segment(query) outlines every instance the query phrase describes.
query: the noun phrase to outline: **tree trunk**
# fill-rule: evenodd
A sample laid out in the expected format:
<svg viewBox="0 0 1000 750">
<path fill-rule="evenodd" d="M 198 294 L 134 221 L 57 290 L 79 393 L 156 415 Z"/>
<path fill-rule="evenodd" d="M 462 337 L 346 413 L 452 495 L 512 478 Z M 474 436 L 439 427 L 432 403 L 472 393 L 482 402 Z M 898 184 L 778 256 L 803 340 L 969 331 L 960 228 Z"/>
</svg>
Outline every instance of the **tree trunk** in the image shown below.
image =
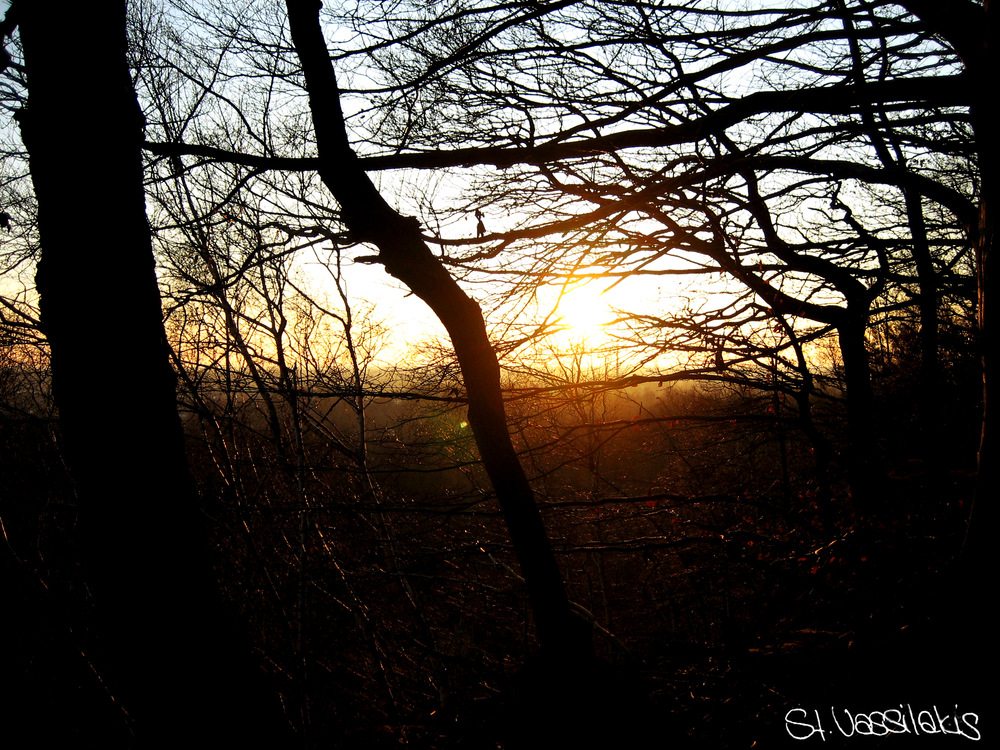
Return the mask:
<svg viewBox="0 0 1000 750">
<path fill-rule="evenodd" d="M 1000 151 L 995 124 L 996 115 L 985 94 L 995 83 L 999 67 L 998 54 L 997 5 L 985 0 L 985 21 L 980 28 L 982 52 L 978 65 L 967 65 L 980 95 L 971 105 L 970 112 L 975 135 L 980 179 L 980 219 L 976 247 L 979 331 L 983 373 L 981 438 L 978 455 L 978 472 L 975 501 L 965 547 L 968 566 L 985 580 L 986 572 L 993 561 L 991 536 L 994 529 L 997 515 L 997 462 L 990 405 L 990 394 L 997 395 L 996 387 L 998 360 L 992 341 L 995 336 L 994 309 L 997 293 L 992 250 L 996 236 L 997 213 L 1000 209 Z"/>
<path fill-rule="evenodd" d="M 191 736 L 225 739 L 278 737 L 281 721 L 276 710 L 269 710 L 235 624 L 224 616 L 213 572 L 206 529 L 185 459 L 182 430 L 175 399 L 175 376 L 170 366 L 145 209 L 141 155 L 143 122 L 127 67 L 126 6 L 124 1 L 58 7 L 29 0 L 14 3 L 23 43 L 29 102 L 18 115 L 37 199 L 41 252 L 37 276 L 43 330 L 50 344 L 53 398 L 59 410 L 62 444 L 76 489 L 79 510 L 77 533 L 84 574 L 95 603 L 95 664 L 141 746 L 187 744 Z"/>
<path fill-rule="evenodd" d="M 994 86 L 1000 63 L 997 52 L 1000 41 L 998 37 L 996 0 L 954 0 L 950 3 L 941 3 L 934 0 L 897 0 L 901 5 L 925 22 L 930 30 L 948 42 L 964 63 L 975 97 L 969 102 L 980 180 L 980 221 L 975 243 L 980 344 L 983 369 L 982 417 L 975 505 L 964 550 L 964 565 L 976 576 L 984 575 L 993 558 L 990 537 L 995 526 L 997 477 L 994 436 L 989 409 L 990 393 L 995 394 L 997 359 L 991 342 L 993 337 L 992 304 L 997 292 L 992 256 L 1000 198 L 1000 144 L 997 140 L 994 108 L 987 93 Z"/>
<path fill-rule="evenodd" d="M 931 491 L 936 492 L 941 485 L 942 422 L 942 379 L 939 346 L 938 305 L 939 301 L 938 282 L 930 249 L 921 195 L 911 190 L 904 190 L 904 196 L 912 248 L 911 252 L 917 272 L 919 288 L 920 352 L 921 386 L 918 395 L 918 427 L 923 448 L 925 468 Z"/>
<path fill-rule="evenodd" d="M 589 630 L 572 615 L 561 576 L 530 487 L 510 439 L 500 385 L 500 366 L 488 337 L 480 306 L 466 295 L 422 239 L 417 220 L 402 216 L 386 203 L 361 166 L 349 143 L 339 100 L 339 89 L 319 23 L 319 0 L 287 0 L 291 36 L 302 65 L 320 155 L 320 176 L 340 205 L 342 220 L 357 241 L 369 243 L 379 249 L 378 262 L 432 309 L 450 335 L 463 376 L 469 405 L 468 417 L 487 473 L 496 492 L 526 584 L 542 651 L 548 658 L 567 663 L 586 661 L 593 655 Z"/>
<path fill-rule="evenodd" d="M 875 402 L 872 390 L 870 360 L 866 340 L 868 317 L 868 304 L 849 300 L 846 313 L 837 328 L 839 343 L 844 369 L 844 380 L 846 388 L 848 440 L 847 462 L 848 476 L 852 494 L 856 507 L 866 509 L 877 508 L 882 499 L 881 484 L 874 468 L 882 464 L 877 460 L 876 425 L 873 411 Z"/>
</svg>

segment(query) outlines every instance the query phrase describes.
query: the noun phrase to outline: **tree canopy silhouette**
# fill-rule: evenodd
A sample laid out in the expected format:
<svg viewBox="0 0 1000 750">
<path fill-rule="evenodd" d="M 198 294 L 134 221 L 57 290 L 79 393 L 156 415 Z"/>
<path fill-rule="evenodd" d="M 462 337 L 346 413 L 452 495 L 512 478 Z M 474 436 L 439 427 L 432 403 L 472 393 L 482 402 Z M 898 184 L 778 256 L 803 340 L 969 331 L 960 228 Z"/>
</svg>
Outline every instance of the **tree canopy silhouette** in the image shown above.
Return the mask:
<svg viewBox="0 0 1000 750">
<path fill-rule="evenodd" d="M 220 737 L 282 737 L 287 723 L 306 744 L 348 740 L 359 725 L 422 726 L 427 747 L 482 735 L 516 744 L 534 719 L 583 738 L 622 731 L 623 721 L 598 721 L 602 705 L 646 705 L 635 682 L 610 673 L 625 662 L 680 680 L 681 642 L 726 649 L 727 659 L 765 651 L 790 632 L 855 633 L 869 617 L 899 629 L 925 579 L 961 581 L 970 602 L 982 579 L 992 510 L 990 311 L 997 158 L 985 96 L 994 67 L 992 3 L 858 0 L 666 3 L 575 0 L 494 3 L 138 2 L 59 14 L 16 0 L 4 18 L 2 227 L 2 429 L 59 430 L 23 463 L 65 460 L 64 515 L 47 519 L 41 497 L 15 506 L 9 568 L 30 601 L 59 601 L 120 713 L 121 742 L 184 736 L 198 722 Z M 370 278 L 381 269 L 432 311 L 448 338 L 431 344 L 405 340 Z M 571 299 L 590 284 L 609 304 L 593 338 L 569 338 Z M 40 594 L 30 570 L 47 570 L 37 538 L 63 537 L 66 562 L 39 577 L 64 593 Z M 483 714 L 458 695 L 468 690 L 493 700 Z M 804 612 L 805 591 L 820 592 L 819 614 Z M 867 589 L 854 576 L 879 555 Z M 879 598 L 901 580 L 896 610 Z M 429 731 L 429 713 L 457 719 Z M 283 721 L 268 701 L 282 696 Z"/>
</svg>

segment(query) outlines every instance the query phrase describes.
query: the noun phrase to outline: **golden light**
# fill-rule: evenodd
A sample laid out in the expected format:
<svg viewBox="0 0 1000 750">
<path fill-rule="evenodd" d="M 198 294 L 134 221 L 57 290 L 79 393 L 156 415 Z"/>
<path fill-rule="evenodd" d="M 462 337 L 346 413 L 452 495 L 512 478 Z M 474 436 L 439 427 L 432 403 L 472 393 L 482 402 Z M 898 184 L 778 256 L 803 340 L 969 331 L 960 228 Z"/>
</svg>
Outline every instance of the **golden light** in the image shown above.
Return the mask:
<svg viewBox="0 0 1000 750">
<path fill-rule="evenodd" d="M 615 315 L 603 293 L 602 285 L 592 282 L 564 290 L 559 298 L 555 314 L 555 319 L 560 330 L 556 335 L 561 342 L 597 347 L 601 346 L 607 336 L 606 328 L 614 319 Z"/>
</svg>

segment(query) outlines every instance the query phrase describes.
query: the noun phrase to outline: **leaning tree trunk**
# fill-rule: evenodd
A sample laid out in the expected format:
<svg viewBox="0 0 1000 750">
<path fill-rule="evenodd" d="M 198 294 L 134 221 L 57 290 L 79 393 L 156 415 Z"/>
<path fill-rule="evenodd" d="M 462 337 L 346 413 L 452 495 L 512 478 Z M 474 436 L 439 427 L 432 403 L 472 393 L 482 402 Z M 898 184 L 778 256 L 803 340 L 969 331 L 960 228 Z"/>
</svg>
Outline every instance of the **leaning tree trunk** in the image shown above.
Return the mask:
<svg viewBox="0 0 1000 750">
<path fill-rule="evenodd" d="M 319 23 L 319 0 L 288 0 L 287 5 L 292 40 L 302 65 L 320 157 L 320 177 L 341 206 L 341 218 L 355 240 L 371 244 L 379 250 L 378 262 L 432 309 L 450 335 L 463 376 L 468 400 L 468 416 L 486 472 L 496 492 L 526 584 L 543 655 L 567 663 L 587 661 L 593 653 L 590 635 L 584 624 L 572 615 L 560 573 L 530 487 L 511 442 L 501 393 L 499 363 L 488 337 L 481 309 L 461 288 L 422 239 L 418 222 L 397 212 L 383 199 L 351 149 L 339 100 L 339 89 Z"/>
<path fill-rule="evenodd" d="M 141 153 L 143 122 L 127 65 L 125 1 L 58 6 L 26 0 L 13 3 L 23 45 L 29 100 L 18 115 L 37 199 L 41 253 L 37 274 L 42 326 L 51 349 L 52 388 L 65 456 L 79 500 L 77 535 L 85 579 L 95 604 L 94 662 L 141 746 L 187 744 L 193 735 L 235 742 L 283 735 L 279 713 L 269 709 L 236 627 L 223 613 L 194 483 L 187 468 L 158 290 L 144 199 Z"/>
</svg>

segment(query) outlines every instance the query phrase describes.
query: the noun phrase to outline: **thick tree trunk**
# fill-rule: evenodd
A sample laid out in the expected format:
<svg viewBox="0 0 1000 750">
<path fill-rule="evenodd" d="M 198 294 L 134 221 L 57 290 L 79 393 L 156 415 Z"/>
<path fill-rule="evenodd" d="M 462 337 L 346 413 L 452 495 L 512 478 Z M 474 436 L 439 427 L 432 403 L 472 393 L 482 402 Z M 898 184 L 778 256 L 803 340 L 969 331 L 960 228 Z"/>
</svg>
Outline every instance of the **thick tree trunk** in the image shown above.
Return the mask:
<svg viewBox="0 0 1000 750">
<path fill-rule="evenodd" d="M 993 536 L 997 517 L 997 462 L 993 420 L 990 410 L 991 396 L 995 399 L 998 361 L 994 344 L 994 306 L 997 293 L 996 272 L 992 270 L 1000 196 L 1000 143 L 997 136 L 995 108 L 989 95 L 1000 72 L 997 0 L 955 0 L 947 4 L 928 0 L 899 0 L 901 4 L 925 22 L 929 28 L 947 41 L 963 61 L 975 95 L 970 103 L 970 117 L 975 138 L 980 184 L 980 211 L 978 231 L 975 240 L 978 300 L 979 343 L 982 359 L 982 412 L 980 442 L 977 458 L 978 470 L 973 507 L 949 595 L 954 605 L 950 615 L 960 636 L 958 658 L 985 659 L 982 646 L 991 643 L 994 636 L 993 614 L 988 593 L 994 584 L 995 553 Z"/>
<path fill-rule="evenodd" d="M 263 707 L 259 681 L 220 605 L 203 520 L 185 456 L 145 210 L 141 156 L 143 123 L 126 62 L 125 1 L 53 7 L 29 0 L 13 5 L 21 29 L 29 99 L 19 118 L 36 194 L 42 251 L 37 274 L 43 328 L 50 344 L 53 396 L 59 411 L 62 443 L 78 497 L 78 541 L 86 580 L 95 600 L 96 642 L 93 656 L 104 681 L 142 746 L 187 744 L 191 735 L 233 741 L 278 735 L 279 713 Z"/>
<path fill-rule="evenodd" d="M 898 0 L 899 4 L 924 21 L 930 30 L 943 38 L 963 61 L 975 96 L 969 103 L 980 177 L 980 222 L 975 245 L 977 276 L 979 328 L 983 370 L 983 404 L 975 506 L 970 523 L 963 564 L 976 575 L 982 575 L 992 561 L 991 538 L 996 516 L 997 477 L 994 430 L 989 409 L 990 395 L 996 393 L 997 356 L 991 342 L 994 336 L 992 306 L 997 293 L 992 250 L 996 235 L 997 213 L 1000 208 L 1000 144 L 997 137 L 995 109 L 988 93 L 995 84 L 1000 67 L 998 52 L 1000 37 L 997 26 L 998 7 L 995 0 L 955 0 L 948 4 L 932 0 Z"/>
<path fill-rule="evenodd" d="M 302 65 L 319 150 L 321 178 L 341 206 L 342 219 L 357 241 L 369 243 L 379 249 L 378 262 L 432 308 L 450 335 L 464 379 L 469 406 L 469 419 L 485 469 L 496 491 L 526 585 L 542 650 L 547 657 L 566 663 L 586 661 L 593 655 L 589 630 L 572 615 L 560 573 L 530 487 L 511 442 L 501 392 L 499 363 L 488 337 L 480 306 L 466 295 L 422 239 L 417 221 L 400 215 L 380 196 L 350 146 L 339 102 L 339 89 L 319 23 L 319 0 L 287 0 L 291 36 Z"/>
</svg>

